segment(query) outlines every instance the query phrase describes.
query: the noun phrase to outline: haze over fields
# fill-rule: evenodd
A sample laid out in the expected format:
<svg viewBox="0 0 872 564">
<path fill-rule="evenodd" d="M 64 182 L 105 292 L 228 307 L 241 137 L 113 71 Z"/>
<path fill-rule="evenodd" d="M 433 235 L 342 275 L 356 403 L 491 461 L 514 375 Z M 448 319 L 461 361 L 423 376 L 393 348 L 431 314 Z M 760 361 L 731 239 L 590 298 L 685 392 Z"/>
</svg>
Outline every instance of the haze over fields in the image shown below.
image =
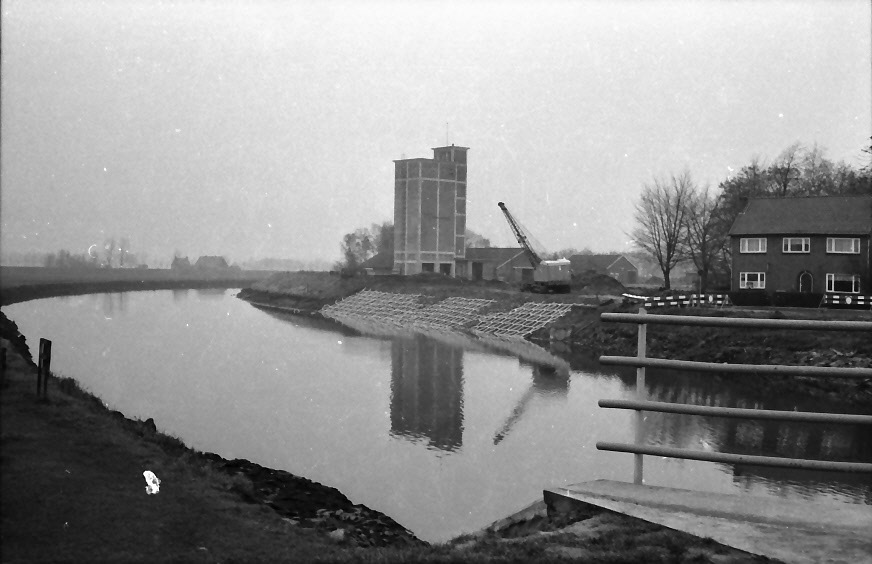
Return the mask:
<svg viewBox="0 0 872 564">
<path fill-rule="evenodd" d="M 715 185 L 757 156 L 771 160 L 794 141 L 826 148 L 825 157 L 857 166 L 872 133 L 872 12 L 869 0 L 820 1 L 510 2 L 301 2 L 213 0 L 200 2 L 5 0 L 2 5 L 2 111 L 0 146 L 0 247 L 4 254 L 68 250 L 79 254 L 110 237 L 129 237 L 132 252 L 168 259 L 177 251 L 187 255 L 222 254 L 232 261 L 266 257 L 335 261 L 344 232 L 393 218 L 393 159 L 433 156 L 430 148 L 450 143 L 469 147 L 468 226 L 498 245 L 516 244 L 496 203 L 502 200 L 548 250 L 586 247 L 596 251 L 627 249 L 634 205 L 644 182 L 687 167 L 699 183 Z"/>
</svg>

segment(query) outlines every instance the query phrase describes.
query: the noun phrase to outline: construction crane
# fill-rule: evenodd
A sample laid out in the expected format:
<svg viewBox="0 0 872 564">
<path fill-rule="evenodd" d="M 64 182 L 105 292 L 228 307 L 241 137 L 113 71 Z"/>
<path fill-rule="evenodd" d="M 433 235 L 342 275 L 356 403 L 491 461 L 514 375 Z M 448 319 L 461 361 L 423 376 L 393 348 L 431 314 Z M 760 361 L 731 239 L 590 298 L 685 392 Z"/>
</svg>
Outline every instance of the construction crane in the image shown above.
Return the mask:
<svg viewBox="0 0 872 564">
<path fill-rule="evenodd" d="M 508 210 L 503 201 L 497 204 L 504 214 L 516 239 L 526 252 L 533 267 L 532 271 L 526 269 L 522 273 L 522 280 L 521 291 L 527 291 L 545 293 L 568 293 L 571 289 L 571 274 L 570 261 L 564 258 L 556 260 L 544 260 L 532 247 L 526 231 Z"/>
</svg>

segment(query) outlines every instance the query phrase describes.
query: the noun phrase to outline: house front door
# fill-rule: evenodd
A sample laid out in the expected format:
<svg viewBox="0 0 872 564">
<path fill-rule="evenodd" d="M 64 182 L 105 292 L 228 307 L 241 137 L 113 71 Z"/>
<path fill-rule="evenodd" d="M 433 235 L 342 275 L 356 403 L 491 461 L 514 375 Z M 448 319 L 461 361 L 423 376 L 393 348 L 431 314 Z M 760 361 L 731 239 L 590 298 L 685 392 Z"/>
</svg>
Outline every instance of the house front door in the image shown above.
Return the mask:
<svg viewBox="0 0 872 564">
<path fill-rule="evenodd" d="M 813 278 L 810 272 L 802 272 L 799 276 L 799 291 L 802 293 L 808 293 L 812 292 L 813 288 Z"/>
</svg>

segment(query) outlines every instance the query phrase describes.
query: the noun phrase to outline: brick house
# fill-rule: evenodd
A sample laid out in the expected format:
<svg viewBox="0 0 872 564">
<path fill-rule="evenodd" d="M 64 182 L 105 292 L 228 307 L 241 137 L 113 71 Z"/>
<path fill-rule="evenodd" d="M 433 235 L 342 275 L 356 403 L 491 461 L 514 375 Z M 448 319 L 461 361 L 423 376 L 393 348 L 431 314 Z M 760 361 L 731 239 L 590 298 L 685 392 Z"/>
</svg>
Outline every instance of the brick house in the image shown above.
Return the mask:
<svg viewBox="0 0 872 564">
<path fill-rule="evenodd" d="M 730 231 L 732 262 L 731 287 L 732 291 L 763 290 L 769 294 L 788 292 L 867 295 L 872 293 L 870 282 L 870 237 L 872 233 L 872 196 L 827 196 L 813 197 L 751 199 L 735 221 Z"/>
<path fill-rule="evenodd" d="M 600 254 L 586 255 L 578 254 L 570 257 L 571 268 L 574 275 L 582 275 L 590 273 L 603 274 L 610 276 L 624 284 L 638 284 L 638 267 L 625 256 L 620 254 Z"/>
</svg>

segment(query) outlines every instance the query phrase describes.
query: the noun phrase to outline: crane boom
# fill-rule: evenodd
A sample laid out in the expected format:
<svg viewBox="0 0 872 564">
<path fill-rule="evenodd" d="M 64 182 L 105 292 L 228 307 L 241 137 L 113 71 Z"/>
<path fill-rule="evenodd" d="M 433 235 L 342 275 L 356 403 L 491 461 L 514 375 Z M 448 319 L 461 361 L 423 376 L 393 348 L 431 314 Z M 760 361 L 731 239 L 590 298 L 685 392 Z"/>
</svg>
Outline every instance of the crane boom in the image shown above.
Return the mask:
<svg viewBox="0 0 872 564">
<path fill-rule="evenodd" d="M 534 267 L 537 267 L 543 260 L 533 249 L 518 223 L 509 211 L 503 202 L 498 202 L 498 205 L 504 214 L 518 242 L 528 253 L 532 262 Z"/>
</svg>

